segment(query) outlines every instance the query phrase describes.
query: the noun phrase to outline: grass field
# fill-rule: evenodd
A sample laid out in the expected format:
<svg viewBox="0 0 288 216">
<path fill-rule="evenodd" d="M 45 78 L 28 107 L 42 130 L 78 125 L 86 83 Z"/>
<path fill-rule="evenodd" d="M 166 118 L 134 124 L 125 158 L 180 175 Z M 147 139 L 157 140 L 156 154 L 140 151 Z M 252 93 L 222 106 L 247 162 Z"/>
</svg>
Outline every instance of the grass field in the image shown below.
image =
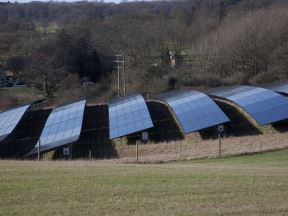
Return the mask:
<svg viewBox="0 0 288 216">
<path fill-rule="evenodd" d="M 23 97 L 23 98 L 28 95 L 32 97 L 32 96 L 36 96 L 35 95 L 39 97 L 41 96 L 39 92 L 37 92 L 37 91 L 25 86 L 21 87 L 17 87 L 3 88 L 0 89 L 0 95 L 5 95 L 9 94 L 10 95 L 14 95 L 19 97 Z"/>
<path fill-rule="evenodd" d="M 288 149 L 274 152 L 218 159 L 188 161 L 160 164 L 123 164 L 116 161 L 97 162 L 81 161 L 64 162 L 58 161 L 45 162 L 29 161 L 0 161 L 0 215 L 144 215 L 288 215 Z"/>
<path fill-rule="evenodd" d="M 41 99 L 44 97 L 38 91 L 27 87 L 12 87 L 10 88 L 0 88 L 0 110 L 5 110 L 17 105 L 30 102 L 36 100 Z"/>
</svg>

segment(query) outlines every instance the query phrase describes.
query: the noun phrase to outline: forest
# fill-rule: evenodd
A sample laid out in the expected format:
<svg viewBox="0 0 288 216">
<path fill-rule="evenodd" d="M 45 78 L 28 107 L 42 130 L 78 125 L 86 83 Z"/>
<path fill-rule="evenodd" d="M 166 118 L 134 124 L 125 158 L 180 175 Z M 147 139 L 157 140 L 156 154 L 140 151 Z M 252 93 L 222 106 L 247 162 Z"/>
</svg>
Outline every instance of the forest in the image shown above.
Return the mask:
<svg viewBox="0 0 288 216">
<path fill-rule="evenodd" d="M 202 89 L 225 85 L 250 84 L 260 85 L 269 82 L 286 80 L 288 76 L 288 4 L 286 0 L 185 0 L 177 1 L 128 2 L 118 4 L 113 3 L 89 2 L 61 3 L 54 2 L 9 3 L 11 2 L 0 3 L 0 65 L 6 70 L 12 71 L 16 77 L 24 81 L 26 85 L 35 88 L 48 98 L 56 97 L 65 100 L 77 99 L 85 96 L 94 102 L 102 102 L 117 94 L 116 54 L 124 56 L 125 79 L 128 93 L 140 92 L 149 97 L 159 93 L 173 89 L 187 88 Z M 171 64 L 171 52 L 175 59 L 175 64 Z M 87 81 L 94 84 L 90 86 L 82 86 Z"/>
</svg>

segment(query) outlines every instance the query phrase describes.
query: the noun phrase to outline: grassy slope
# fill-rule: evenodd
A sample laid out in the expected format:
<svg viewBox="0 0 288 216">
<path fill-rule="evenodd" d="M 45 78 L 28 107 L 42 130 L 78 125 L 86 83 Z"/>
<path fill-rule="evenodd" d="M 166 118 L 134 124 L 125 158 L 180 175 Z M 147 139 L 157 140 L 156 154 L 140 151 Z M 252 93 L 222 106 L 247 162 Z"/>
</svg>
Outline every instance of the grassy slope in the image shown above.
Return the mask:
<svg viewBox="0 0 288 216">
<path fill-rule="evenodd" d="M 142 162 L 154 162 L 179 160 L 180 145 L 181 147 L 181 159 L 190 159 L 209 158 L 218 157 L 219 151 L 219 147 L 218 140 L 195 140 L 186 137 L 186 139 L 178 141 L 171 141 L 168 143 L 164 142 L 155 144 L 151 144 L 139 145 L 139 157 Z M 222 155 L 227 156 L 267 151 L 288 148 L 288 144 L 286 140 L 288 139 L 288 133 L 279 133 L 271 130 L 270 133 L 259 135 L 255 135 L 236 137 L 229 137 L 222 139 Z M 128 145 L 116 145 L 117 152 L 122 161 L 131 161 L 135 160 L 135 146 Z"/>
<path fill-rule="evenodd" d="M 191 161 L 163 164 L 151 164 L 147 165 L 88 162 L 82 161 L 66 162 L 0 161 L 0 215 L 111 215 L 238 215 L 288 215 L 288 150 L 284 150 L 267 153 L 258 154 L 251 156 L 242 156 L 220 159 Z"/>
<path fill-rule="evenodd" d="M 22 87 L 18 87 L 6 88 L 1 88 L 0 90 L 0 94 L 2 95 L 7 94 L 11 95 L 13 94 L 19 97 L 25 97 L 27 95 L 36 96 L 34 95 L 39 96 L 40 96 L 39 92 L 28 87 L 24 87 L 26 86 Z"/>
<path fill-rule="evenodd" d="M 41 99 L 44 97 L 38 91 L 27 87 L 17 87 L 13 88 L 0 88 L 0 110 L 3 109 L 3 110 L 8 109 L 18 104 L 21 104 L 31 102 L 35 100 Z"/>
</svg>

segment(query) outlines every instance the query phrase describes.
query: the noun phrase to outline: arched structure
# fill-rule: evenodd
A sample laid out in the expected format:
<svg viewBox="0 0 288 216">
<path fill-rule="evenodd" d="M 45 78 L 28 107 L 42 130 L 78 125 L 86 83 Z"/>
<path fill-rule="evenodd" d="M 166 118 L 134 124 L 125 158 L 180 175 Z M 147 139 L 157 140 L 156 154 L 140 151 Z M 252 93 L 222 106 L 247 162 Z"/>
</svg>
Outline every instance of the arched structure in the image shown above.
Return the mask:
<svg viewBox="0 0 288 216">
<path fill-rule="evenodd" d="M 288 94 L 288 82 L 278 82 L 276 83 L 265 85 L 265 88 L 267 88 L 279 93 L 283 94 L 287 96 Z"/>
<path fill-rule="evenodd" d="M 86 100 L 83 100 L 78 102 L 59 107 L 54 109 L 50 114 L 45 124 L 44 128 L 38 141 L 35 147 L 31 151 L 28 155 L 34 154 L 38 152 L 38 147 L 40 150 L 40 152 L 50 151 L 56 148 L 70 144 L 77 141 L 79 139 L 82 127 L 82 124 Z"/>
<path fill-rule="evenodd" d="M 229 119 L 224 113 L 212 99 L 206 95 L 198 91 L 190 90 L 181 90 L 179 91 L 173 91 L 161 94 L 158 98 L 166 103 L 170 106 L 179 122 L 184 132 L 185 133 L 189 133 L 197 131 L 224 123 L 229 122 Z"/>
<path fill-rule="evenodd" d="M 153 127 L 153 123 L 150 114 L 143 96 L 138 94 L 134 94 L 136 95 L 118 97 L 113 99 L 109 101 L 109 137 L 111 140 L 117 138 L 148 129 Z"/>
<path fill-rule="evenodd" d="M 211 89 L 207 91 L 208 94 L 217 98 L 224 99 L 234 103 L 240 107 L 255 120 L 256 123 L 261 126 L 269 124 L 283 120 L 288 119 L 288 99 L 285 97 L 271 90 L 263 88 L 258 87 L 246 86 L 231 86 L 229 87 L 223 87 Z"/>
<path fill-rule="evenodd" d="M 0 113 L 0 142 L 4 140 L 6 137 L 10 135 L 22 118 L 27 110 L 29 109 L 30 105 L 29 103 L 28 105 L 20 106 L 16 108 L 11 109 Z"/>
</svg>

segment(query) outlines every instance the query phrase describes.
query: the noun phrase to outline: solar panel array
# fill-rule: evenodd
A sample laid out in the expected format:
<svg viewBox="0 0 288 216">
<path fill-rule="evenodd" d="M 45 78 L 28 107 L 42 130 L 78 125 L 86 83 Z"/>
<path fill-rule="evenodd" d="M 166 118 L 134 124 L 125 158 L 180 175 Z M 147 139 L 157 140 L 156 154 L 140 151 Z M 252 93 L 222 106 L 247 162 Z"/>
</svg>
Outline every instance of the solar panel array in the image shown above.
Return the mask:
<svg viewBox="0 0 288 216">
<path fill-rule="evenodd" d="M 82 124 L 86 100 L 83 100 L 78 102 L 56 108 L 52 111 L 47 120 L 44 127 L 39 140 L 33 150 L 29 154 L 37 153 L 39 144 L 40 141 L 40 151 L 46 151 L 64 145 L 77 141 L 79 139 L 82 127 Z"/>
<path fill-rule="evenodd" d="M 175 113 L 184 132 L 188 133 L 200 130 L 206 128 L 224 123 L 230 121 L 229 119 L 218 106 L 213 100 L 206 95 L 200 92 L 192 90 L 188 90 L 184 91 L 174 91 L 170 92 L 160 95 L 160 99 L 166 102 L 172 109 Z"/>
<path fill-rule="evenodd" d="M 276 83 L 265 86 L 265 88 L 267 88 L 277 92 L 282 93 L 288 94 L 288 82 L 279 82 L 281 83 Z"/>
<path fill-rule="evenodd" d="M 0 141 L 2 141 L 12 132 L 19 122 L 23 116 L 25 112 L 26 112 L 30 105 L 26 105 L 17 108 L 6 111 L 0 113 Z"/>
<path fill-rule="evenodd" d="M 130 134 L 147 129 L 153 127 L 153 125 L 149 111 L 143 97 L 140 95 L 130 95 L 132 96 L 127 96 L 114 99 L 109 102 L 109 135 L 110 139 L 113 139 Z"/>
<path fill-rule="evenodd" d="M 285 97 L 277 93 L 270 90 L 258 87 L 246 86 L 231 86 L 233 87 L 228 87 L 209 90 L 209 94 L 229 100 L 237 104 L 243 108 L 259 125 L 264 125 L 272 123 L 283 120 L 288 118 L 288 99 Z"/>
</svg>

